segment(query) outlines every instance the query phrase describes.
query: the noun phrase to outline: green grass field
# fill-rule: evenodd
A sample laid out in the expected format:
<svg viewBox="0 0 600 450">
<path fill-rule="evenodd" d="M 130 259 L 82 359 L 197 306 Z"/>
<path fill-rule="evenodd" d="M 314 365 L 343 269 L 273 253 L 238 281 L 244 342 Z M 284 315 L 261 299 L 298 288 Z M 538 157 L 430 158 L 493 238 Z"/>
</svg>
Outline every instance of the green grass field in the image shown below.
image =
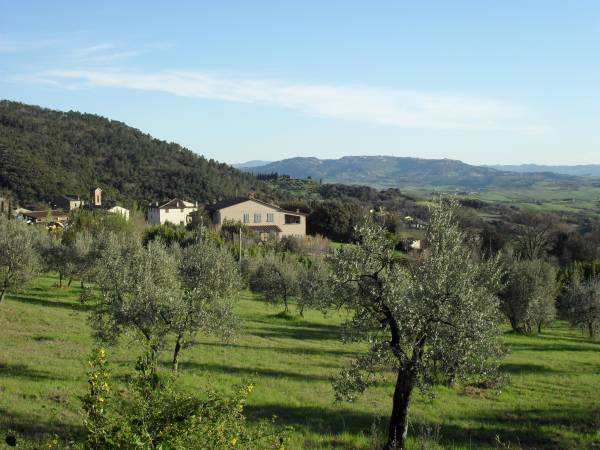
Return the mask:
<svg viewBox="0 0 600 450">
<path fill-rule="evenodd" d="M 538 182 L 529 187 L 513 188 L 489 188 L 476 191 L 460 196 L 464 198 L 478 199 L 488 202 L 552 213 L 582 216 L 600 219 L 600 187 L 589 185 L 575 186 L 544 182 Z M 404 191 L 421 199 L 431 199 L 431 191 L 439 191 L 440 188 L 431 187 L 432 188 L 408 188 Z M 446 192 L 455 192 L 457 189 L 447 189 Z M 421 204 L 425 204 L 428 200 L 422 200 Z"/>
<path fill-rule="evenodd" d="M 381 383 L 354 404 L 335 403 L 330 380 L 361 346 L 341 344 L 338 339 L 339 317 L 325 317 L 310 311 L 304 319 L 288 320 L 275 316 L 281 309 L 267 306 L 248 293 L 243 293 L 238 309 L 244 326 L 235 342 L 223 345 L 212 339 L 201 339 L 199 345 L 182 353 L 181 382 L 199 390 L 208 385 L 226 392 L 242 380 L 252 379 L 256 386 L 246 410 L 250 418 L 278 416 L 279 423 L 293 426 L 295 430 L 286 449 L 372 448 L 372 429 L 384 431 L 391 403 L 391 383 Z M 517 336 L 507 332 L 505 338 L 512 351 L 501 366 L 511 379 L 501 392 L 484 391 L 473 388 L 438 388 L 433 401 L 417 394 L 412 405 L 410 433 L 431 438 L 440 444 L 431 448 L 600 448 L 600 340 L 592 341 L 559 323 L 539 336 Z M 60 289 L 54 287 L 55 278 L 45 277 L 19 295 L 8 296 L 0 308 L 0 434 L 9 429 L 16 430 L 32 443 L 44 435 L 55 433 L 63 436 L 81 431 L 80 397 L 86 390 L 87 357 L 93 345 L 87 320 L 87 307 L 78 304 L 78 288 Z M 118 347 L 110 350 L 109 360 L 117 386 L 132 368 L 138 349 L 125 339 Z M 165 351 L 163 360 L 167 371 L 169 354 Z M 418 446 L 414 436 L 410 442 L 414 449 Z"/>
</svg>

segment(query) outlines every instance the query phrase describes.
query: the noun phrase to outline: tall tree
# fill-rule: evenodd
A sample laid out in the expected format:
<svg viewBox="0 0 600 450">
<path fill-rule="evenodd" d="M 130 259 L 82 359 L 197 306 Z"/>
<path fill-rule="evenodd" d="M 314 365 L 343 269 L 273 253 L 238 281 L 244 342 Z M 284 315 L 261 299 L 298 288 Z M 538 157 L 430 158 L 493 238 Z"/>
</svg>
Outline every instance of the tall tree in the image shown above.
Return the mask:
<svg viewBox="0 0 600 450">
<path fill-rule="evenodd" d="M 541 259 L 545 258 L 548 253 L 552 248 L 556 238 L 557 226 L 557 218 L 549 214 L 525 211 L 516 215 L 514 219 L 516 224 L 514 232 L 515 249 L 522 258 L 530 260 Z"/>
<path fill-rule="evenodd" d="M 482 261 L 467 242 L 473 239 L 456 224 L 456 204 L 438 204 L 433 210 L 427 233 L 429 248 L 425 256 L 407 266 L 396 258 L 393 246 L 379 225 L 366 224 L 358 228 L 358 245 L 345 247 L 337 251 L 331 262 L 333 272 L 331 283 L 335 293 L 326 302 L 352 311 L 352 316 L 346 324 L 347 337 L 367 340 L 370 344 L 370 351 L 359 356 L 348 369 L 343 371 L 335 385 L 338 397 L 352 399 L 390 369 L 397 373 L 386 449 L 405 448 L 410 400 L 415 387 L 426 389 L 442 376 L 450 376 L 456 380 L 473 376 L 488 376 L 495 372 L 502 349 L 498 324 L 498 299 L 496 294 L 499 289 L 500 269 L 496 260 Z"/>
</svg>

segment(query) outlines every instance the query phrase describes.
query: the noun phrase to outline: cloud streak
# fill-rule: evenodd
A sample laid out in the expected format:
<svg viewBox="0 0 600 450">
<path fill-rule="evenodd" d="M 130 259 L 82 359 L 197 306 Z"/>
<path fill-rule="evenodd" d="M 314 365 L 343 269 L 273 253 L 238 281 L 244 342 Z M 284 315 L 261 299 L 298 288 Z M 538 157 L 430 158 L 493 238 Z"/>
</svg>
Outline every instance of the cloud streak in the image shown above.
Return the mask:
<svg viewBox="0 0 600 450">
<path fill-rule="evenodd" d="M 510 102 L 463 95 L 352 85 L 337 85 L 292 83 L 273 80 L 240 78 L 209 72 L 167 71 L 148 73 L 120 70 L 56 70 L 46 71 L 30 77 L 29 81 L 45 82 L 71 89 L 102 88 L 120 88 L 168 93 L 179 96 L 199 99 L 272 106 L 294 110 L 313 116 L 361 122 L 403 128 L 454 130 L 500 130 L 530 133 L 541 133 L 548 129 L 544 126 L 531 122 L 530 113 L 526 108 Z"/>
</svg>

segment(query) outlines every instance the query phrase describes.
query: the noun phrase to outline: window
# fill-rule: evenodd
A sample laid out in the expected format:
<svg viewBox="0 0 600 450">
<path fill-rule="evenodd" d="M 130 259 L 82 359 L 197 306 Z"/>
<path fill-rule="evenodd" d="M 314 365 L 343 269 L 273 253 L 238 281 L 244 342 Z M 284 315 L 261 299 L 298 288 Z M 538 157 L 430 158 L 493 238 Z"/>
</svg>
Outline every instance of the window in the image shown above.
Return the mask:
<svg viewBox="0 0 600 450">
<path fill-rule="evenodd" d="M 259 213 L 255 213 L 254 216 L 254 223 L 260 223 L 261 221 L 261 214 Z"/>
<path fill-rule="evenodd" d="M 249 213 L 243 213 L 243 223 L 249 223 Z"/>
<path fill-rule="evenodd" d="M 272 213 L 267 213 L 266 221 L 271 223 L 274 222 L 274 214 Z"/>
<path fill-rule="evenodd" d="M 285 224 L 300 224 L 301 222 L 300 216 L 285 214 L 284 218 L 285 220 Z"/>
</svg>

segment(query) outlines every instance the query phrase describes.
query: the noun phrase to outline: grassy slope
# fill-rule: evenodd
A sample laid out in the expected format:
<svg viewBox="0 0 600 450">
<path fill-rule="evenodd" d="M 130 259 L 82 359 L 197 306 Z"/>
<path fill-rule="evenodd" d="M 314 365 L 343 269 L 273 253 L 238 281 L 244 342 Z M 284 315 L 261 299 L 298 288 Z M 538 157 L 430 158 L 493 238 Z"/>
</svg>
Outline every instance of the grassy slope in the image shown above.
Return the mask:
<svg viewBox="0 0 600 450">
<path fill-rule="evenodd" d="M 273 316 L 280 310 L 264 305 L 245 292 L 238 307 L 245 326 L 236 341 L 226 346 L 209 339 L 202 339 L 200 345 L 182 353 L 183 382 L 200 390 L 207 383 L 226 391 L 235 383 L 252 377 L 256 384 L 247 411 L 252 418 L 278 416 L 280 422 L 293 425 L 296 430 L 288 448 L 369 448 L 371 424 L 377 423 L 383 431 L 390 406 L 391 384 L 385 383 L 372 389 L 355 404 L 334 403 L 330 379 L 360 346 L 339 344 L 337 332 L 338 317 L 323 318 L 320 314 L 310 312 L 304 320 L 289 321 Z M 506 339 L 512 350 L 503 367 L 511 376 L 511 383 L 500 393 L 439 388 L 433 402 L 417 394 L 412 409 L 411 432 L 437 435 L 445 446 L 460 448 L 494 447 L 497 436 L 512 448 L 583 448 L 600 445 L 600 343 L 587 340 L 560 323 L 540 336 L 526 337 L 507 334 Z M 6 428 L 14 428 L 31 437 L 37 433 L 77 431 L 81 422 L 79 397 L 86 389 L 86 359 L 92 344 L 86 320 L 86 309 L 77 303 L 78 288 L 56 290 L 54 279 L 45 277 L 21 295 L 8 297 L 0 309 L 0 435 Z M 118 378 L 131 370 L 133 355 L 128 355 L 125 343 L 109 354 L 114 375 Z M 164 353 L 165 366 L 169 356 Z"/>
</svg>

